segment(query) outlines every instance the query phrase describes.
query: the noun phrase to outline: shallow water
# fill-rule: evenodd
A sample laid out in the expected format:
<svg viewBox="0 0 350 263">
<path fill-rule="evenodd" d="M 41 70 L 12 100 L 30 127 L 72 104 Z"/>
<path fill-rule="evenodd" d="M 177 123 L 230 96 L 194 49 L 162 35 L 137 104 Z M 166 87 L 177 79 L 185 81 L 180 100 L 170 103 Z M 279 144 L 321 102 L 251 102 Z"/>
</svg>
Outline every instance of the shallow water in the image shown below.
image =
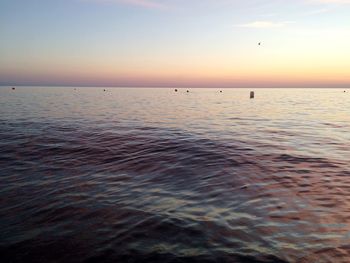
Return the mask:
<svg viewBox="0 0 350 263">
<path fill-rule="evenodd" d="M 1 87 L 0 95 L 0 262 L 333 262 L 350 262 L 350 94 L 338 89 L 258 89 L 254 100 L 249 100 L 249 89 L 224 89 L 222 93 L 215 89 L 191 89 L 189 93 L 182 89 L 175 93 L 173 89 L 145 89 L 95 88 L 67 88 L 19 87 L 13 91 L 8 87 Z"/>
</svg>

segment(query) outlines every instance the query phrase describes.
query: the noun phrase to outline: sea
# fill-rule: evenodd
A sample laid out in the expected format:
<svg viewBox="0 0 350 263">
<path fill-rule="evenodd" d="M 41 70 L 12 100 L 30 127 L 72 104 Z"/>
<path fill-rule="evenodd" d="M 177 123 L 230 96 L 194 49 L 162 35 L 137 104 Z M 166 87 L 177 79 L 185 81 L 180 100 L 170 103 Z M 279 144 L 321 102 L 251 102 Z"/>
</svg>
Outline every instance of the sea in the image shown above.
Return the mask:
<svg viewBox="0 0 350 263">
<path fill-rule="evenodd" d="M 249 99 L 250 89 L 157 88 L 44 87 L 0 87 L 0 262 L 45 262 L 68 263 L 115 262 L 120 263 L 157 262 L 164 263 L 259 262 L 324 263 L 350 262 L 350 90 L 336 89 L 255 89 L 255 99 Z"/>
</svg>

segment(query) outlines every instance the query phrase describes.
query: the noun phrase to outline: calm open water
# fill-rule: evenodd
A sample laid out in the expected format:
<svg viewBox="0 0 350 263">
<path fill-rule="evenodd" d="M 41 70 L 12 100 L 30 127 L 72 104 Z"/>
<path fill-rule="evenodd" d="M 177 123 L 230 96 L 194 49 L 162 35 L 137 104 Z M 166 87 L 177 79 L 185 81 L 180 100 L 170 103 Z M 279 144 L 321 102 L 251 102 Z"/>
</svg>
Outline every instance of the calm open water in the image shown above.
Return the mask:
<svg viewBox="0 0 350 263">
<path fill-rule="evenodd" d="M 141 89 L 97 88 L 66 88 L 18 87 L 14 92 L 8 87 L 1 87 L 0 95 L 0 262 L 242 262 L 350 262 L 350 93 L 337 89 L 258 89 L 254 100 L 249 100 L 249 89 L 224 89 L 222 94 L 216 89 L 181 89 L 176 93 L 171 89 Z"/>
</svg>

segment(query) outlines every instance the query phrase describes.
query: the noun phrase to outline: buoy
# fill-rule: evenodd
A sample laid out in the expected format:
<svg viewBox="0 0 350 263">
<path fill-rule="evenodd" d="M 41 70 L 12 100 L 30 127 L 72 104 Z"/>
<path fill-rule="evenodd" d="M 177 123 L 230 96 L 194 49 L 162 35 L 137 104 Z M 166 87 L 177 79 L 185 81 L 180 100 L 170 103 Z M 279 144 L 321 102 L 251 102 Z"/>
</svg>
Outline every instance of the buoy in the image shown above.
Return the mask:
<svg viewBox="0 0 350 263">
<path fill-rule="evenodd" d="M 220 90 L 220 93 L 222 93 L 222 90 Z"/>
<path fill-rule="evenodd" d="M 105 89 L 102 91 L 107 91 Z"/>
<path fill-rule="evenodd" d="M 178 92 L 177 88 L 176 90 L 175 88 L 175 92 Z"/>
<path fill-rule="evenodd" d="M 187 93 L 189 93 L 189 90 L 187 90 Z"/>
<path fill-rule="evenodd" d="M 254 91 L 251 91 L 250 94 L 250 99 L 253 99 L 255 96 Z"/>
<path fill-rule="evenodd" d="M 12 90 L 15 90 L 15 87 L 12 87 Z"/>
</svg>

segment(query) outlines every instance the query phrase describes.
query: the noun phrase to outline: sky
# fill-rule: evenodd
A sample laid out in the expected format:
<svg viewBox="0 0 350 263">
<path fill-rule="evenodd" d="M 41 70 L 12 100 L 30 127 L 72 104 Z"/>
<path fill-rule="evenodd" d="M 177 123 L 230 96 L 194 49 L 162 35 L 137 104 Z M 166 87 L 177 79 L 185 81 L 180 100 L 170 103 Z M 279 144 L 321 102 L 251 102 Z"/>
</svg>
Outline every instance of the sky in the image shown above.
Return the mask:
<svg viewBox="0 0 350 263">
<path fill-rule="evenodd" d="M 205 87 L 350 87 L 350 0 L 191 0 L 11 0 L 0 0 L 0 85 L 98 86 Z"/>
</svg>

